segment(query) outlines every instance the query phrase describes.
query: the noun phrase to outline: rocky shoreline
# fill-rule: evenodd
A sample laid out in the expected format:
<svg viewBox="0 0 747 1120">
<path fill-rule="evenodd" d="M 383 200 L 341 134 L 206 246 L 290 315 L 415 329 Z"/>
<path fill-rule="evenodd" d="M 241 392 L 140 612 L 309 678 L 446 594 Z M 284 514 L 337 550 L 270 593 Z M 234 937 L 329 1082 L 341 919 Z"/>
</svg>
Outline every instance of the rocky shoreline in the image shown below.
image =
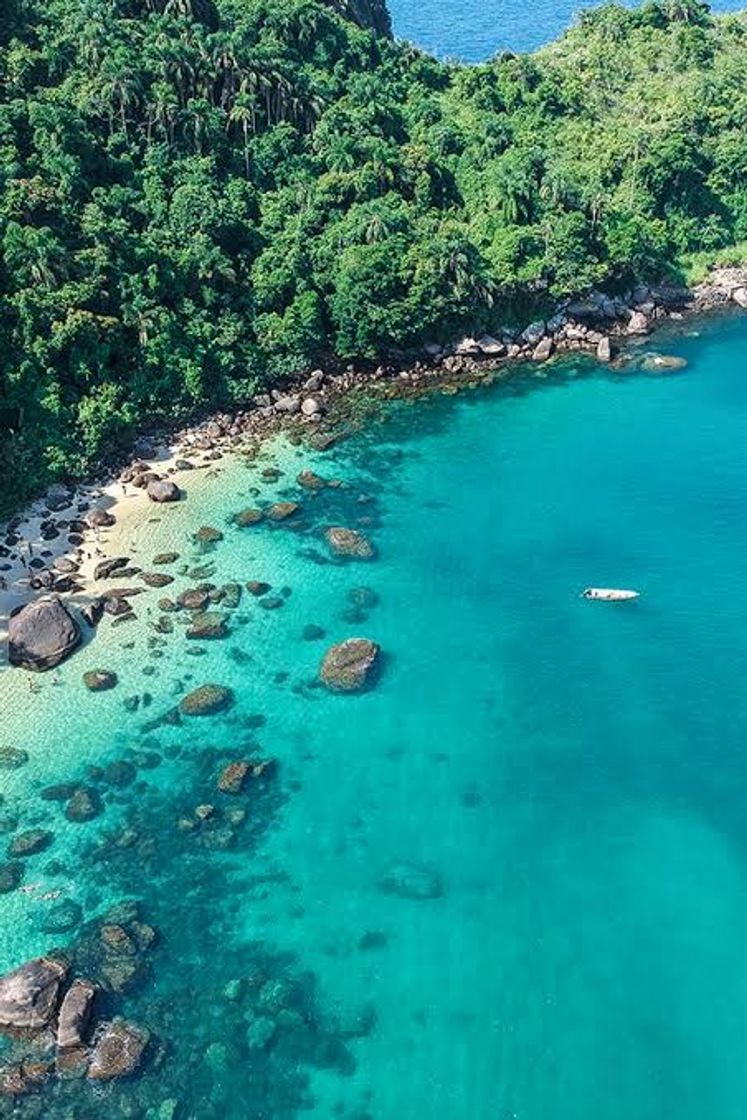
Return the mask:
<svg viewBox="0 0 747 1120">
<path fill-rule="evenodd" d="M 53 668 L 79 645 L 80 632 L 52 605 L 40 606 L 29 593 L 75 598 L 84 623 L 94 628 L 103 612 L 127 616 L 127 598 L 96 595 L 90 587 L 110 575 L 101 568 L 111 560 L 99 546 L 117 520 L 117 504 L 127 496 L 147 495 L 148 505 L 181 501 L 188 472 L 209 468 L 227 453 L 255 454 L 267 438 L 280 432 L 323 452 L 354 428 L 356 407 L 363 397 L 388 398 L 450 388 L 508 374 L 517 363 L 543 364 L 558 356 L 584 352 L 602 362 L 623 366 L 631 358 L 626 348 L 641 341 L 666 324 L 679 324 L 692 317 L 747 308 L 747 268 L 725 268 L 713 272 L 707 282 L 693 289 L 665 285 L 640 287 L 617 298 L 595 291 L 581 301 L 565 301 L 549 319 L 533 321 L 522 330 L 506 329 L 498 336 L 463 337 L 450 346 L 429 345 L 414 359 L 401 355 L 368 371 L 349 366 L 329 372 L 320 369 L 255 397 L 249 406 L 232 413 L 220 413 L 173 433 L 163 430 L 137 441 L 138 457 L 122 465 L 112 481 L 112 467 L 98 479 L 78 487 L 53 486 L 37 506 L 33 516 L 16 515 L 0 531 L 0 620 L 4 614 L 16 636 L 9 642 L 11 663 L 33 671 Z M 653 352 L 642 358 L 643 369 L 678 369 L 681 360 Z M 140 574 L 115 561 L 116 575 L 123 579 Z M 313 489 L 315 476 L 309 472 L 298 484 Z M 293 510 L 277 510 L 277 519 L 294 514 Z M 160 586 L 157 572 L 149 586 Z M 15 616 L 26 605 L 25 619 Z M 40 640 L 38 622 L 45 633 Z"/>
</svg>

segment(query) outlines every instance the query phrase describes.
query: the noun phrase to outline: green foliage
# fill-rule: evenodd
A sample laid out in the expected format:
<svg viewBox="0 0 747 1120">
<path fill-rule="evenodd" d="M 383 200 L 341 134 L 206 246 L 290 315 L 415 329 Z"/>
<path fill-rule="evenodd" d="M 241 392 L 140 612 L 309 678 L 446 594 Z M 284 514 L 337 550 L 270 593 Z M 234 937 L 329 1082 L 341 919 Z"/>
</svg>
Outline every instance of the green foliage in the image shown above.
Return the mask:
<svg viewBox="0 0 747 1120">
<path fill-rule="evenodd" d="M 700 0 L 650 0 L 634 11 L 609 4 L 583 14 L 576 29 L 531 58 L 506 53 L 479 67 L 444 64 L 369 30 L 389 26 L 382 0 L 4 0 L 0 16 L 0 408 L 3 503 L 11 505 L 55 477 L 80 474 L 145 418 L 186 417 L 196 409 L 243 400 L 270 378 L 325 357 L 368 358 L 463 329 L 496 329 L 515 304 L 534 290 L 556 299 L 600 284 L 618 287 L 683 266 L 697 276 L 708 262 L 743 254 L 747 224 L 747 17 L 714 17 Z"/>
</svg>

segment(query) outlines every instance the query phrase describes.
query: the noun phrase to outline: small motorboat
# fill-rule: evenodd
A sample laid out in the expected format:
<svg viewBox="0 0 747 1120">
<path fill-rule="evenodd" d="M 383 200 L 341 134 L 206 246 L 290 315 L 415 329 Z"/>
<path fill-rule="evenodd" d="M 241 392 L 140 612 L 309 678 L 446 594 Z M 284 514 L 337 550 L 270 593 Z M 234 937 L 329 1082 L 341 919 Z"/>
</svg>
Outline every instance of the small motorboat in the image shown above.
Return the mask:
<svg viewBox="0 0 747 1120">
<path fill-rule="evenodd" d="M 591 587 L 584 590 L 581 594 L 584 599 L 612 602 L 627 601 L 636 599 L 640 596 L 638 591 L 627 589 L 601 588 L 595 588 Z"/>
</svg>

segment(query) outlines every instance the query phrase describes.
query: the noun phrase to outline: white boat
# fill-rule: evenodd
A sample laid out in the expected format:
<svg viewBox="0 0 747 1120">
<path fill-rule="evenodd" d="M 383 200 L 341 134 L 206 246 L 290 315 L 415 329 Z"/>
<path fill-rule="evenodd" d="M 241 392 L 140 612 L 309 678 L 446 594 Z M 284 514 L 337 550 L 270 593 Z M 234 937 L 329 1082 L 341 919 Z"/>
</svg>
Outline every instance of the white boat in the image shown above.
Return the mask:
<svg viewBox="0 0 747 1120">
<path fill-rule="evenodd" d="M 630 589 L 596 588 L 591 587 L 586 589 L 581 593 L 583 598 L 591 600 L 595 600 L 612 602 L 619 601 L 627 601 L 635 599 L 639 597 L 639 592 Z"/>
</svg>

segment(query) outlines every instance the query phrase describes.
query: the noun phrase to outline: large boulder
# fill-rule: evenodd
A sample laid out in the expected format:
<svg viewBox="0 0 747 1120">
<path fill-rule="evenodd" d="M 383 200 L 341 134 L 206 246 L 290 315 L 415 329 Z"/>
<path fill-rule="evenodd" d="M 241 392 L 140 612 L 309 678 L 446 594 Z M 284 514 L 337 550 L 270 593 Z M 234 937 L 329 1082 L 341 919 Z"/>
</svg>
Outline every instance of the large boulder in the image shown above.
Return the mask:
<svg viewBox="0 0 747 1120">
<path fill-rule="evenodd" d="M 61 961 L 42 957 L 30 961 L 0 977 L 0 1027 L 19 1029 L 37 1030 L 46 1027 L 55 1014 L 61 984 L 67 972 L 67 965 Z"/>
<path fill-rule="evenodd" d="M 181 491 L 177 484 L 170 480 L 156 478 L 148 482 L 147 489 L 148 496 L 153 502 L 162 503 L 176 502 L 180 500 L 181 496 Z"/>
<path fill-rule="evenodd" d="M 371 684 L 379 664 L 380 650 L 378 644 L 368 639 L 360 638 L 351 638 L 331 647 L 325 655 L 320 670 L 320 680 L 332 691 L 345 693 L 361 691 Z"/>
<path fill-rule="evenodd" d="M 88 1072 L 88 1078 L 96 1080 L 109 1080 L 130 1075 L 136 1071 L 140 1064 L 150 1038 L 148 1030 L 123 1019 L 118 1018 L 102 1025 L 102 1029 L 95 1043 Z"/>
<path fill-rule="evenodd" d="M 72 1047 L 81 1045 L 90 1019 L 93 1003 L 97 990 L 95 985 L 87 980 L 75 979 L 63 999 L 59 1015 L 57 1037 L 57 1043 L 60 1048 Z"/>
<path fill-rule="evenodd" d="M 82 637 L 78 624 L 57 597 L 42 597 L 28 604 L 10 618 L 8 628 L 9 659 L 11 664 L 32 671 L 45 671 L 57 666 L 76 649 Z"/>
<path fill-rule="evenodd" d="M 340 526 L 333 526 L 325 531 L 325 538 L 331 550 L 336 556 L 359 559 L 372 559 L 375 553 L 373 545 L 363 534 L 355 530 Z"/>
</svg>

